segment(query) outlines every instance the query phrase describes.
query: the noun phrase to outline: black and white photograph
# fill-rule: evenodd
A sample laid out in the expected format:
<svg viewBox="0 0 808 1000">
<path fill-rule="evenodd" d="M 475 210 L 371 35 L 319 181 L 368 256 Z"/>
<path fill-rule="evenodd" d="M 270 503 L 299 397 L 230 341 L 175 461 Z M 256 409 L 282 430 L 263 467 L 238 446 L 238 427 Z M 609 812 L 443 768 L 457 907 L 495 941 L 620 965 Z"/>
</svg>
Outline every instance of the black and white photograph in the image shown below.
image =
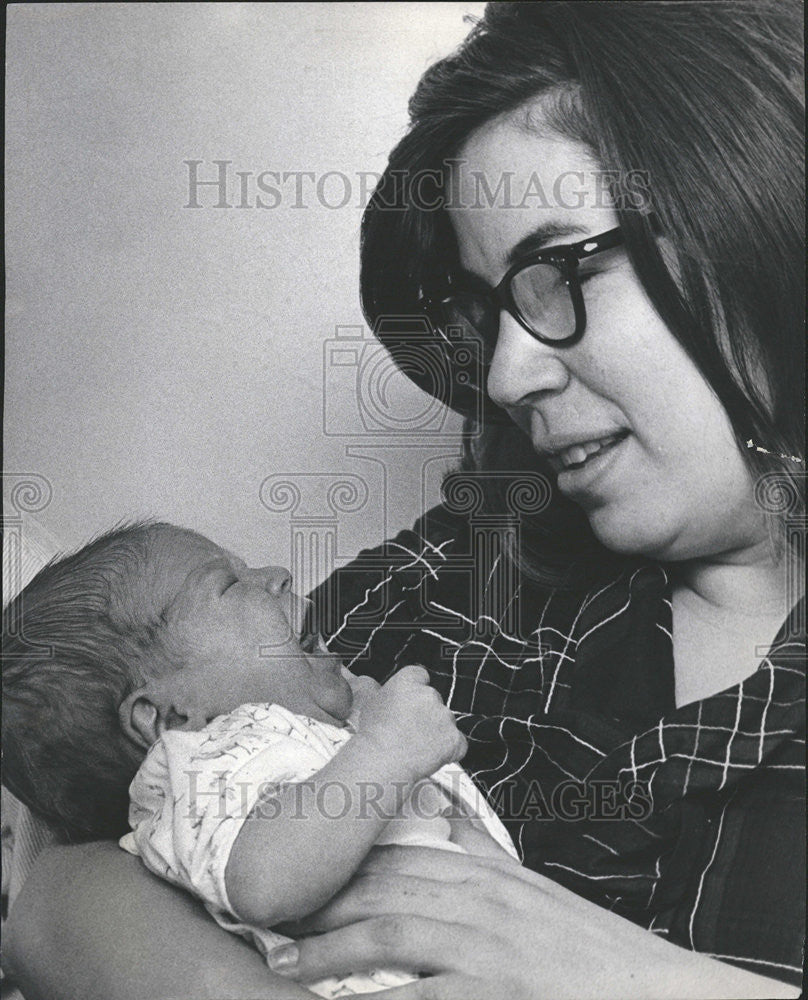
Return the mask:
<svg viewBox="0 0 808 1000">
<path fill-rule="evenodd" d="M 2 933 L 0 1000 L 285 1000 L 376 995 L 381 1000 L 743 1000 L 802 996 L 806 910 L 805 109 L 803 7 L 799 0 L 462 0 L 458 2 L 13 3 L 5 9 L 5 373 L 3 410 Z"/>
</svg>

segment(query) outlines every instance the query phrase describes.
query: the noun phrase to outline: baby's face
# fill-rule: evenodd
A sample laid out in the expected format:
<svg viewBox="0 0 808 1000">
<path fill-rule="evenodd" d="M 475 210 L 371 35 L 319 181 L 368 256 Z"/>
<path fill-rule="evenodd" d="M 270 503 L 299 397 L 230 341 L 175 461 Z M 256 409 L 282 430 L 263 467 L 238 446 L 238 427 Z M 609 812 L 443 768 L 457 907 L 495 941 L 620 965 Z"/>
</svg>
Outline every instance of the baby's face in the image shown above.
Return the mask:
<svg viewBox="0 0 808 1000">
<path fill-rule="evenodd" d="M 182 687 L 209 717 L 231 711 L 243 703 L 273 702 L 292 711 L 327 721 L 346 720 L 352 705 L 352 690 L 341 673 L 341 660 L 327 652 L 319 635 L 303 635 L 303 623 L 308 602 L 292 592 L 290 573 L 281 567 L 250 568 L 240 559 L 201 536 L 178 529 L 162 529 L 155 540 L 149 587 L 159 609 L 159 638 L 173 661 L 181 664 Z"/>
</svg>

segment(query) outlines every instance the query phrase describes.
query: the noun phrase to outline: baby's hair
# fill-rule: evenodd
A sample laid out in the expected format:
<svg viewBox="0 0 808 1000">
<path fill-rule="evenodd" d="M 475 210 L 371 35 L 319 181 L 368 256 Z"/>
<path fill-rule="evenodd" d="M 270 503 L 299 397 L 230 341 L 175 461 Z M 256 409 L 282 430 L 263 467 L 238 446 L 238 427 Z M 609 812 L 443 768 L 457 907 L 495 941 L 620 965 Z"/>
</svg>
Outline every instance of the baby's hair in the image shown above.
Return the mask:
<svg viewBox="0 0 808 1000">
<path fill-rule="evenodd" d="M 96 538 L 74 554 L 50 561 L 3 610 L 2 682 L 3 700 L 3 784 L 34 812 L 49 822 L 64 839 L 75 842 L 118 837 L 127 831 L 128 789 L 144 754 L 123 735 L 117 709 L 125 697 L 155 672 L 160 654 L 154 639 L 157 622 L 146 598 L 155 536 L 171 526 L 154 522 L 138 522 L 120 526 Z"/>
</svg>

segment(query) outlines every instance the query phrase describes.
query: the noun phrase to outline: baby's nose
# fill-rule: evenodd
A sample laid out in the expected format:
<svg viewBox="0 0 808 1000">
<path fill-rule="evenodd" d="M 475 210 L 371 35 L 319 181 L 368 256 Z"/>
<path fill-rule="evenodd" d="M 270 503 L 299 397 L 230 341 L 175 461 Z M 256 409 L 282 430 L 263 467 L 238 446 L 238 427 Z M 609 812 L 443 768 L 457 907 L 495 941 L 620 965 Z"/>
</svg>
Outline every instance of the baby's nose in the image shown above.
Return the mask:
<svg viewBox="0 0 808 1000">
<path fill-rule="evenodd" d="M 250 577 L 267 591 L 275 596 L 288 593 L 291 589 L 292 576 L 287 568 L 279 566 L 269 566 L 248 571 Z"/>
<path fill-rule="evenodd" d="M 267 578 L 267 589 L 276 596 L 290 591 L 292 579 L 291 574 L 288 569 L 281 567 L 270 567 Z"/>
</svg>

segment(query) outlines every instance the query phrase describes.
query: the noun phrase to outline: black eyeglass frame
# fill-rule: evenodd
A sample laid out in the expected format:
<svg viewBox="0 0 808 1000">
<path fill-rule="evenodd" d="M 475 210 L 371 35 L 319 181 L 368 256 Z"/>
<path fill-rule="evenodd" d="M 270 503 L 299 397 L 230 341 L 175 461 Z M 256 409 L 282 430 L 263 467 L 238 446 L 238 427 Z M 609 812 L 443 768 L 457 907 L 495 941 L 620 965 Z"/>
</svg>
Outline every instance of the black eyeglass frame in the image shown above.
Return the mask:
<svg viewBox="0 0 808 1000">
<path fill-rule="evenodd" d="M 620 227 L 615 228 L 572 244 L 560 244 L 529 253 L 519 258 L 507 271 L 498 285 L 492 288 L 484 285 L 481 280 L 479 287 L 460 289 L 456 293 L 436 298 L 425 296 L 421 301 L 428 317 L 434 315 L 434 306 L 448 304 L 460 294 L 474 294 L 489 298 L 499 311 L 505 309 L 532 336 L 539 341 L 550 346 L 561 347 L 571 346 L 580 340 L 586 330 L 586 312 L 583 294 L 578 274 L 578 264 L 583 260 L 622 245 L 624 241 Z M 568 288 L 574 311 L 575 323 L 574 333 L 565 338 L 550 338 L 533 329 L 516 302 L 511 291 L 512 282 L 519 273 L 536 264 L 551 265 L 560 271 Z"/>
</svg>

